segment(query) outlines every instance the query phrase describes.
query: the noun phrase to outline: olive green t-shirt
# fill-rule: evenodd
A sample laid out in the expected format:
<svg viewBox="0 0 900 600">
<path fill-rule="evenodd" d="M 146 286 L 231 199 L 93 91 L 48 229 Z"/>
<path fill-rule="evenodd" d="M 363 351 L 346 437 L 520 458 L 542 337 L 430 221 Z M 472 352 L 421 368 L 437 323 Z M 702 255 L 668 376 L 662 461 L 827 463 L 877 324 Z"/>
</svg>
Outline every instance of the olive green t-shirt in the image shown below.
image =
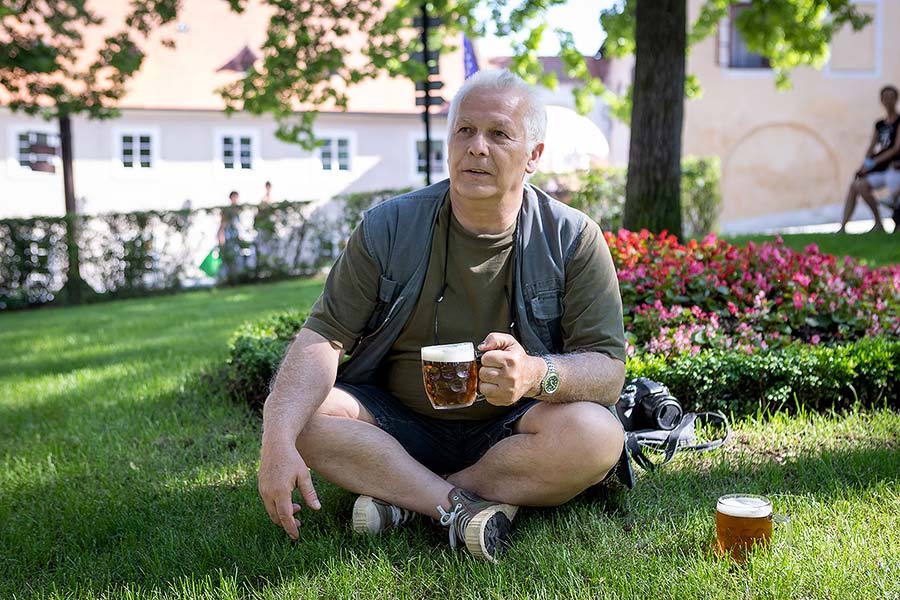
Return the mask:
<svg viewBox="0 0 900 600">
<path fill-rule="evenodd" d="M 435 305 L 444 281 L 447 285 L 437 312 L 438 344 L 470 341 L 477 346 L 490 332 L 508 333 L 512 314 L 508 299 L 512 294 L 512 253 L 516 226 L 500 234 L 474 234 L 465 230 L 453 216 L 448 198 L 440 211 L 432 241 L 428 268 L 423 288 L 412 313 L 385 360 L 381 376 L 375 383 L 382 386 L 413 411 L 440 419 L 484 419 L 502 415 L 510 407 L 497 407 L 481 401 L 468 408 L 436 411 L 432 408 L 426 396 L 421 371 L 420 347 L 434 344 Z M 594 351 L 625 361 L 625 350 L 621 303 L 616 275 L 609 251 L 598 226 L 587 219 L 578 244 L 567 264 L 562 320 L 563 352 Z M 361 334 L 376 303 L 380 271 L 376 262 L 367 252 L 358 227 L 330 273 L 323 292 L 304 326 L 349 349 Z M 448 272 L 444 278 L 444 255 Z"/>
</svg>

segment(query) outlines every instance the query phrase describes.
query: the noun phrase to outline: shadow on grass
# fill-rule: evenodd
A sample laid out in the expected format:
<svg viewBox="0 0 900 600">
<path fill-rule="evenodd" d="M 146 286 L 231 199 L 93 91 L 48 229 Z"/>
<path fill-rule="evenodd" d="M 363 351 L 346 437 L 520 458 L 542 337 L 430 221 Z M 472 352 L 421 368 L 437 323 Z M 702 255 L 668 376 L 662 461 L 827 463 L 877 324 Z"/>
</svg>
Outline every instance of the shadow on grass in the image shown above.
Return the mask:
<svg viewBox="0 0 900 600">
<path fill-rule="evenodd" d="M 150 470 L 151 480 L 124 461 L 87 472 L 71 472 L 37 485 L 21 483 L 7 505 L 6 526 L 0 534 L 0 561 L 9 575 L 0 583 L 0 595 L 25 591 L 46 593 L 54 588 L 101 592 L 124 586 L 165 590 L 183 578 L 216 580 L 222 572 L 233 574 L 242 585 L 251 586 L 299 577 L 333 586 L 332 574 L 350 567 L 374 574 L 386 565 L 419 565 L 416 570 L 446 569 L 457 558 L 447 548 L 446 532 L 423 519 L 407 529 L 373 539 L 352 535 L 348 521 L 354 497 L 318 479 L 318 487 L 324 510 L 314 515 L 304 511 L 301 542 L 291 542 L 266 516 L 257 495 L 255 481 L 255 444 L 245 438 L 228 445 L 214 434 L 191 443 L 205 446 L 203 453 L 165 469 Z M 894 449 L 865 447 L 798 456 L 789 463 L 719 464 L 709 469 L 675 468 L 639 478 L 635 491 L 626 493 L 619 488 L 592 490 L 561 508 L 524 510 L 517 524 L 516 543 L 541 547 L 562 543 L 583 549 L 592 545 L 592 533 L 598 527 L 626 543 L 674 515 L 690 520 L 706 518 L 719 494 L 737 491 L 767 494 L 810 495 L 826 503 L 884 481 L 900 480 L 900 458 Z M 695 535 L 670 539 L 672 550 L 703 555 L 708 550 Z M 178 439 L 169 439 L 140 450 L 165 455 L 180 445 Z M 523 565 L 510 561 L 508 568 L 515 570 Z"/>
</svg>

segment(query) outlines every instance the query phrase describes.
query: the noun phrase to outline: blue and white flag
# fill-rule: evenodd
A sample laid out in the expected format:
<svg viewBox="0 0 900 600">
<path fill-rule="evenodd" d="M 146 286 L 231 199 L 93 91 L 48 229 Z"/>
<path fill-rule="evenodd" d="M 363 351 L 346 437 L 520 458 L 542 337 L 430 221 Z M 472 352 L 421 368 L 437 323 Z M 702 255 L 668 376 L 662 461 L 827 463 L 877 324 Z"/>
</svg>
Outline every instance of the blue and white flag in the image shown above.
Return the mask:
<svg viewBox="0 0 900 600">
<path fill-rule="evenodd" d="M 479 71 L 478 63 L 475 54 L 474 49 L 468 37 L 464 33 L 463 37 L 464 55 L 464 65 L 465 79 L 467 79 Z"/>
</svg>

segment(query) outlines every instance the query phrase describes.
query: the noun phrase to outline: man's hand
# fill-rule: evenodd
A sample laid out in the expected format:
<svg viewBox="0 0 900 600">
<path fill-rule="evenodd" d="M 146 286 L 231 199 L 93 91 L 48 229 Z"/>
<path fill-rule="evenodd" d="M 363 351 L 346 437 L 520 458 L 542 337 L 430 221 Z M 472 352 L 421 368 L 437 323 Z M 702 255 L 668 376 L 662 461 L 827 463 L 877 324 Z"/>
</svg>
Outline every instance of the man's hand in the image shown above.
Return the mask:
<svg viewBox="0 0 900 600">
<path fill-rule="evenodd" d="M 300 521 L 293 516 L 301 510 L 301 505 L 292 502 L 293 489 L 299 489 L 305 503 L 314 511 L 321 508 L 308 468 L 296 448 L 290 444 L 279 444 L 263 441 L 258 479 L 258 488 L 266 510 L 273 523 L 282 527 L 293 540 L 298 540 Z"/>
<path fill-rule="evenodd" d="M 546 371 L 546 365 L 541 358 L 528 355 L 515 338 L 507 334 L 494 332 L 489 334 L 477 348 L 484 353 L 481 359 L 482 366 L 479 372 L 479 390 L 490 404 L 501 406 L 512 405 L 525 396 L 537 396 L 540 392 L 540 382 Z"/>
</svg>

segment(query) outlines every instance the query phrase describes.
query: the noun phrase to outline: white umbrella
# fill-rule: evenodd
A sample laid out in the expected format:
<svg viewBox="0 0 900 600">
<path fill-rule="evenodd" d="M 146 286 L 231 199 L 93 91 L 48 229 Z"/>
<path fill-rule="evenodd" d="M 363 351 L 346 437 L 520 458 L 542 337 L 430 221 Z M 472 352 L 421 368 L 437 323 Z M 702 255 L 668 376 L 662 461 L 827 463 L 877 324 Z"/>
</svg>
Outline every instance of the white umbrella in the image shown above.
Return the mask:
<svg viewBox="0 0 900 600">
<path fill-rule="evenodd" d="M 538 165 L 538 171 L 553 173 L 567 173 L 579 170 L 585 170 L 597 164 L 606 164 L 609 154 L 609 144 L 603 133 L 597 125 L 587 117 L 580 115 L 572 109 L 560 106 L 550 105 L 546 107 L 548 117 L 544 151 Z"/>
</svg>

